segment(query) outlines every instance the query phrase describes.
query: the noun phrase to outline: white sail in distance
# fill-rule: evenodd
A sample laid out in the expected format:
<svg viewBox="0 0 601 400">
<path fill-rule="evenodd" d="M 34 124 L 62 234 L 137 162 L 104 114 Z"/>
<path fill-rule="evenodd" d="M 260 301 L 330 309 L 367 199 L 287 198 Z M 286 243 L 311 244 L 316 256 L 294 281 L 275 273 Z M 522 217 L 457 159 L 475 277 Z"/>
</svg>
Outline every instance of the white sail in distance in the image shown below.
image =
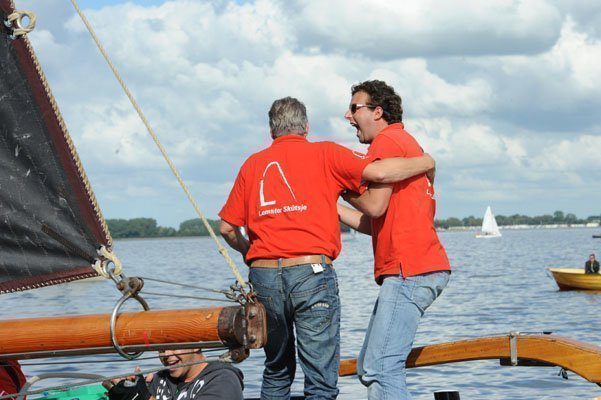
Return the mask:
<svg viewBox="0 0 601 400">
<path fill-rule="evenodd" d="M 478 234 L 477 237 L 484 237 L 488 238 L 493 237 L 500 237 L 502 236 L 500 232 L 495 218 L 490 206 L 488 206 L 484 215 L 482 224 L 481 233 Z"/>
</svg>

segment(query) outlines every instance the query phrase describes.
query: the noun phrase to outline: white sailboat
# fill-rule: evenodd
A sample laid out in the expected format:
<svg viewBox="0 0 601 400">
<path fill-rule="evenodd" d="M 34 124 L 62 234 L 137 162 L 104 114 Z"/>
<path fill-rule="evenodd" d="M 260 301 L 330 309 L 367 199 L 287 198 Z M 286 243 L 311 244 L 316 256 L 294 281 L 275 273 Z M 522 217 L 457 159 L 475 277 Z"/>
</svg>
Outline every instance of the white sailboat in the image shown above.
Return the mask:
<svg viewBox="0 0 601 400">
<path fill-rule="evenodd" d="M 487 238 L 500 237 L 502 236 L 500 232 L 495 218 L 490 206 L 488 206 L 484 215 L 482 225 L 481 232 L 476 235 L 476 238 Z"/>
</svg>

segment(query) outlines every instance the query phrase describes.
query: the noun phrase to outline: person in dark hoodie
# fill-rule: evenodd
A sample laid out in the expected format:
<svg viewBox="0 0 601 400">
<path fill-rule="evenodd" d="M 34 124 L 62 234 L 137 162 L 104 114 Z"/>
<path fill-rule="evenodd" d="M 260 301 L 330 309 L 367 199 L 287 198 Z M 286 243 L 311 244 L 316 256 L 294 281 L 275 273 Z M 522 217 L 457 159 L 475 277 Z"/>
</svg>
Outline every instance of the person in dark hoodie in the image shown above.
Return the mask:
<svg viewBox="0 0 601 400">
<path fill-rule="evenodd" d="M 218 400 L 222 399 L 233 400 L 243 400 L 243 375 L 241 371 L 227 363 L 218 362 L 204 363 L 197 363 L 205 358 L 200 349 L 184 349 L 180 350 L 168 350 L 160 354 L 161 363 L 172 368 L 148 376 L 145 380 L 140 376 L 119 381 L 108 391 L 109 400 Z M 175 367 L 181 363 L 183 367 Z M 186 365 L 192 363 L 196 364 Z"/>
</svg>

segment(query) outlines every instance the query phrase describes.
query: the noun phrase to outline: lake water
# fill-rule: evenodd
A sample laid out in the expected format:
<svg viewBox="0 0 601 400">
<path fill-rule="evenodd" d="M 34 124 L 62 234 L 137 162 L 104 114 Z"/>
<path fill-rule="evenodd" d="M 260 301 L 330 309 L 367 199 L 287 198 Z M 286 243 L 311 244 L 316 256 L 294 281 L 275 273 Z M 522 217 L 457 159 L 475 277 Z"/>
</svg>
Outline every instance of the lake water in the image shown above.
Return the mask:
<svg viewBox="0 0 601 400">
<path fill-rule="evenodd" d="M 416 338 L 415 346 L 516 331 L 529 332 L 547 331 L 601 346 L 601 294 L 586 292 L 559 292 L 546 267 L 582 267 L 590 252 L 601 253 L 601 240 L 590 238 L 599 229 L 504 230 L 501 239 L 475 239 L 473 232 L 446 232 L 439 235 L 448 252 L 453 268 L 450 284 L 422 319 Z M 496 360 L 487 360 L 408 370 L 408 382 L 415 399 L 433 399 L 432 392 L 443 389 L 459 390 L 462 399 L 590 399 L 601 394 L 601 389 L 570 372 L 568 381 L 558 377 L 559 368 L 500 367 Z M 180 239 L 130 240 L 116 242 L 116 251 L 123 262 L 125 274 L 152 277 L 216 288 L 227 288 L 235 279 L 209 238 L 185 238 Z M 371 244 L 367 236 L 344 237 L 342 254 L 335 264 L 339 276 L 342 307 L 342 335 L 341 351 L 343 357 L 357 357 L 378 287 L 373 280 Z M 9 318 L 88 313 L 109 313 L 120 295 L 110 282 L 81 282 L 1 296 L 0 319 Z M 109 375 L 131 371 L 136 364 L 148 369 L 159 365 L 156 360 L 142 360 L 131 363 L 104 363 L 65 365 L 28 365 L 23 369 L 29 375 L 53 371 L 74 371 Z M 237 366 L 245 373 L 246 396 L 258 396 L 262 369 L 262 350 L 257 350 L 245 361 Z M 216 304 L 192 299 L 161 298 L 147 296 L 152 309 L 210 306 Z M 364 399 L 367 393 L 356 377 L 346 377 L 339 380 L 340 399 Z M 299 368 L 293 389 L 295 393 L 302 394 L 302 374 Z M 169 293 L 169 289 L 149 282 L 144 289 Z M 176 289 L 172 293 L 208 296 L 206 292 Z M 33 388 L 39 388 L 48 384 L 40 383 Z M 239 262 L 244 274 L 247 269 Z"/>
</svg>

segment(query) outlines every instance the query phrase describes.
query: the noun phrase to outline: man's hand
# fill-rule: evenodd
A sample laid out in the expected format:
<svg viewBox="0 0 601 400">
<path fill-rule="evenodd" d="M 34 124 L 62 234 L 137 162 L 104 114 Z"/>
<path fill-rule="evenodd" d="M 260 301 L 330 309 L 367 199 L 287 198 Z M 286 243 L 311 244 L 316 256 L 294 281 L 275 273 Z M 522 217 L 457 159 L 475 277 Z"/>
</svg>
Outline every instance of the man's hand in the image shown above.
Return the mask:
<svg viewBox="0 0 601 400">
<path fill-rule="evenodd" d="M 125 379 L 120 381 L 111 388 L 108 392 L 108 396 L 110 400 L 148 400 L 153 397 L 148 389 L 145 379 L 142 375 L 138 375 L 135 382 Z"/>
</svg>

